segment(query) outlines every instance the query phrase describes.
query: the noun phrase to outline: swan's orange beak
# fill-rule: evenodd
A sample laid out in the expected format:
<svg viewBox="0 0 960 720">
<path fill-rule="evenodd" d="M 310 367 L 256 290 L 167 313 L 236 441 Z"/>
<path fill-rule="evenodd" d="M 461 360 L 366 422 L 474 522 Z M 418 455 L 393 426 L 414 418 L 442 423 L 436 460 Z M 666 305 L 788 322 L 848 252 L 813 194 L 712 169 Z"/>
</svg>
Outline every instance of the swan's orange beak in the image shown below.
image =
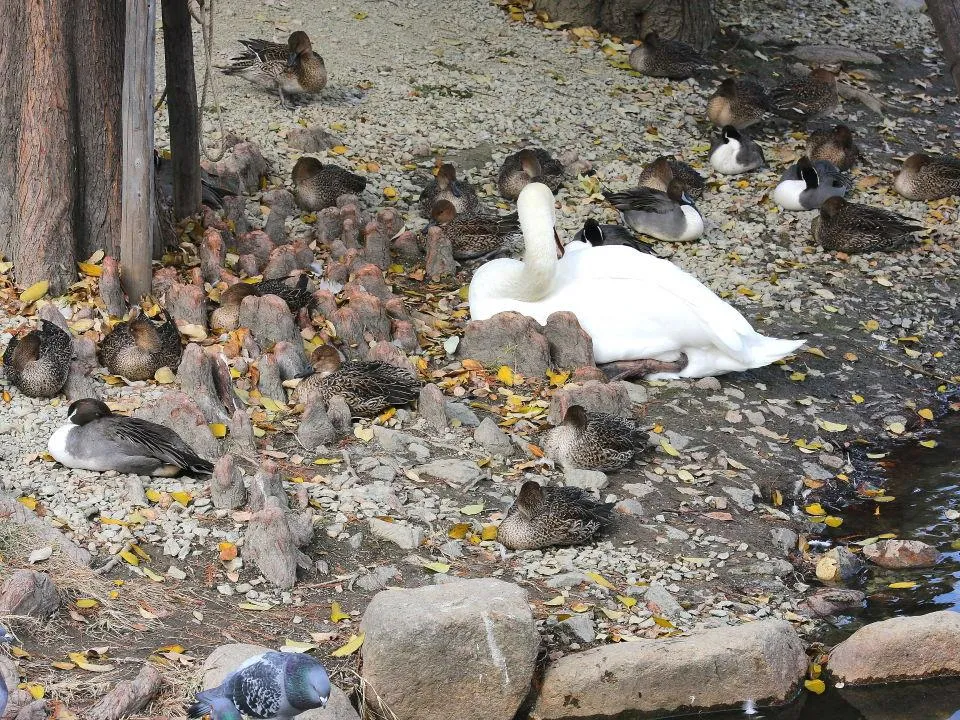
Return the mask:
<svg viewBox="0 0 960 720">
<path fill-rule="evenodd" d="M 555 228 L 554 229 L 554 234 L 557 252 L 557 257 L 561 259 L 564 255 L 564 246 Z"/>
</svg>

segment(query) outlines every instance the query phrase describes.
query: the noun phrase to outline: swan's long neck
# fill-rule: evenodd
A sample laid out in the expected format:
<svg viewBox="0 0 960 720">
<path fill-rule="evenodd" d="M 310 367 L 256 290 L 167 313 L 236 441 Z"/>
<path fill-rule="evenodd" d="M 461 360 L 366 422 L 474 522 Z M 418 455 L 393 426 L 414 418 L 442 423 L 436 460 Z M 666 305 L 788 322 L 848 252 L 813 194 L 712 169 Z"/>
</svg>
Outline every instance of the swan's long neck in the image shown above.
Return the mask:
<svg viewBox="0 0 960 720">
<path fill-rule="evenodd" d="M 536 301 L 542 299 L 551 290 L 557 267 L 556 247 L 554 233 L 553 195 L 545 185 L 537 183 L 524 189 L 518 202 L 518 213 L 525 244 L 523 264 L 510 271 L 502 279 L 508 289 L 505 295 L 523 301 Z"/>
</svg>

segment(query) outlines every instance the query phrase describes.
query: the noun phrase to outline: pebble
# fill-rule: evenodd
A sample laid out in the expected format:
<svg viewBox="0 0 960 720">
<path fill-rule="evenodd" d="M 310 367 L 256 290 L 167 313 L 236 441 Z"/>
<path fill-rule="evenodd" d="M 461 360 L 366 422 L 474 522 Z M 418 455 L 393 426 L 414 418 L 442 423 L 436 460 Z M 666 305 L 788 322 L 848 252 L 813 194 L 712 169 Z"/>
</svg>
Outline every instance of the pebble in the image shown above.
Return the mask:
<svg viewBox="0 0 960 720">
<path fill-rule="evenodd" d="M 564 471 L 564 484 L 568 486 L 577 487 L 589 491 L 598 492 L 607 486 L 609 482 L 607 475 L 601 471 L 580 469 L 568 469 Z"/>
</svg>

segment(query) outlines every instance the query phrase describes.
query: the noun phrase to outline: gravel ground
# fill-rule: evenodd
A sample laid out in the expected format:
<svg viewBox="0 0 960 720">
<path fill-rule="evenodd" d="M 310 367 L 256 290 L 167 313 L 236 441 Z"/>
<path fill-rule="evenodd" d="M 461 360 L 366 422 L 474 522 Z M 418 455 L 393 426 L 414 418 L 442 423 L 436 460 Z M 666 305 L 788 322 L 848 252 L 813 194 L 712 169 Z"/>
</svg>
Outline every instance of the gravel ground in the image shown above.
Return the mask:
<svg viewBox="0 0 960 720">
<path fill-rule="evenodd" d="M 513 425 L 521 463 L 490 456 L 465 425 L 438 434 L 404 409 L 386 424 L 403 433 L 347 443 L 320 456 L 350 461 L 319 466 L 283 432 L 266 439 L 302 506 L 315 509 L 319 540 L 309 550 L 317 567 L 291 592 L 276 591 L 238 560 L 218 560 L 219 543 L 242 543 L 246 516 L 213 510 L 203 482 L 128 477 L 66 470 L 40 457 L 52 428 L 64 420 L 66 403 L 30 400 L 16 392 L 0 408 L 0 490 L 37 501 L 43 514 L 103 560 L 136 540 L 148 553 L 159 582 L 123 565 L 112 576 L 132 584 L 162 582 L 172 615 L 107 633 L 114 646 L 149 649 L 175 641 L 187 646 L 185 664 L 229 636 L 272 643 L 320 635 L 324 653 L 345 641 L 372 592 L 386 585 L 418 586 L 450 576 L 500 576 L 528 587 L 553 653 L 624 635 L 655 636 L 769 616 L 786 617 L 811 634 L 816 625 L 797 614 L 799 600 L 810 588 L 803 558 L 788 563 L 782 544 L 825 529 L 806 520 L 800 507 L 823 496 L 841 516 L 843 498 L 874 492 L 859 462 L 869 442 L 937 436 L 918 410 L 946 411 L 946 400 L 936 398 L 959 376 L 956 202 L 910 203 L 892 193 L 893 160 L 921 148 L 957 152 L 958 107 L 944 86 L 943 65 L 928 19 L 892 2 L 853 1 L 827 16 L 817 3 L 768 3 L 717 3 L 723 29 L 713 59 L 771 81 L 789 66 L 786 44 L 822 39 L 888 54 L 885 66 L 849 71 L 845 79 L 887 102 L 883 117 L 847 100 L 834 118 L 854 126 L 869 160 L 855 171 L 855 200 L 889 207 L 923 221 L 930 231 L 916 248 L 894 254 L 839 257 L 810 246 L 809 215 L 779 213 L 766 196 L 806 138 L 788 126 L 771 126 L 759 137 L 772 167 L 740 179 L 713 175 L 700 207 L 711 227 L 699 243 L 655 248 L 735 304 L 762 333 L 785 337 L 802 332 L 811 348 L 790 362 L 716 380 L 637 384 L 633 396 L 659 448 L 639 467 L 611 477 L 600 493 L 621 504 L 621 523 L 610 538 L 592 547 L 502 555 L 496 542 L 481 540 L 481 528 L 499 520 L 522 476 L 560 476 L 531 464 L 524 454 L 533 424 Z M 422 4 L 405 0 L 347 4 L 293 0 L 253 4 L 219 0 L 214 53 L 218 63 L 237 50 L 236 37 L 283 39 L 295 29 L 305 29 L 326 61 L 331 80 L 319 99 L 284 111 L 274 97 L 233 78 L 216 77 L 226 130 L 257 142 L 272 165 L 271 185 L 284 184 L 298 155 L 284 140 L 300 124 L 328 129 L 347 150 L 329 159 L 368 176 L 361 202 L 370 209 L 385 205 L 384 188 L 399 191 L 392 203 L 416 229 L 425 223 L 411 210 L 437 153 L 451 157 L 495 206 L 495 176 L 504 157 L 529 140 L 590 165 L 604 185 L 618 190 L 635 184 L 645 161 L 672 153 L 708 172 L 705 103 L 716 80 L 670 82 L 641 78 L 620 68 L 630 47 L 509 21 L 499 7 L 477 0 Z M 589 215 L 613 219 L 591 180 L 571 176 L 558 194 L 560 229 L 569 236 Z M 428 542 L 413 552 L 372 537 L 366 521 L 383 515 L 423 531 Z M 142 383 L 104 388 L 108 396 L 132 409 L 155 400 L 164 388 Z M 452 396 L 498 384 L 494 378 L 471 377 L 465 388 L 442 380 L 460 375 L 459 364 L 434 363 L 429 372 Z M 429 288 L 458 327 L 466 314 L 455 287 Z M 449 482 L 422 481 L 415 468 L 436 459 L 445 459 Z M 62 643 L 37 647 L 31 677 L 63 654 Z M 72 649 L 95 629 L 75 619 L 62 621 Z M 332 599 L 354 616 L 336 625 L 327 618 Z M 166 109 L 158 114 L 157 145 L 166 145 Z M 0 314 L 0 330 L 18 328 L 24 318 Z M 213 151 L 220 137 L 209 117 L 203 129 Z M 546 407 L 550 389 L 522 400 Z M 470 523 L 464 538 L 448 536 L 456 523 Z M 255 197 L 248 205 L 254 223 L 262 221 Z M 293 219 L 290 233 L 308 232 L 301 219 Z M 451 479 L 460 472 L 479 477 L 464 484 Z M 51 693 L 66 680 L 47 677 Z M 612 590 L 583 573 L 600 573 Z"/>
</svg>

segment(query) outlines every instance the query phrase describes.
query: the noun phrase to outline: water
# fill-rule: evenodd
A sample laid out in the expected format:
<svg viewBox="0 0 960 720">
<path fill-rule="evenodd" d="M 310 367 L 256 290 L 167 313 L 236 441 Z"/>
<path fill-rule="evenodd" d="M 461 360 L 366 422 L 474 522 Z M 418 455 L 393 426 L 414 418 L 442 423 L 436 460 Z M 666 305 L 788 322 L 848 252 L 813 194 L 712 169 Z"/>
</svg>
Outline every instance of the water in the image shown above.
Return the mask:
<svg viewBox="0 0 960 720">
<path fill-rule="evenodd" d="M 921 540 L 937 547 L 945 558 L 934 568 L 915 570 L 885 570 L 873 565 L 862 589 L 868 594 L 866 607 L 856 613 L 836 618 L 832 627 L 820 639 L 831 645 L 841 641 L 861 625 L 899 615 L 921 614 L 946 609 L 960 610 L 960 521 L 947 519 L 945 512 L 950 509 L 960 511 L 960 416 L 955 415 L 946 419 L 935 436 L 937 447 L 928 449 L 918 445 L 915 440 L 896 448 L 878 463 L 874 471 L 883 477 L 882 485 L 896 501 L 879 505 L 872 502 L 844 509 L 844 524 L 830 533 L 836 542 L 847 542 L 886 533 L 895 533 L 899 538 Z M 960 679 L 895 684 L 866 688 L 831 688 L 819 696 L 804 691 L 792 705 L 777 710 L 748 708 L 744 711 L 710 715 L 713 720 L 960 720 Z M 918 586 L 910 589 L 892 590 L 887 585 L 899 581 L 914 581 Z"/>
</svg>

